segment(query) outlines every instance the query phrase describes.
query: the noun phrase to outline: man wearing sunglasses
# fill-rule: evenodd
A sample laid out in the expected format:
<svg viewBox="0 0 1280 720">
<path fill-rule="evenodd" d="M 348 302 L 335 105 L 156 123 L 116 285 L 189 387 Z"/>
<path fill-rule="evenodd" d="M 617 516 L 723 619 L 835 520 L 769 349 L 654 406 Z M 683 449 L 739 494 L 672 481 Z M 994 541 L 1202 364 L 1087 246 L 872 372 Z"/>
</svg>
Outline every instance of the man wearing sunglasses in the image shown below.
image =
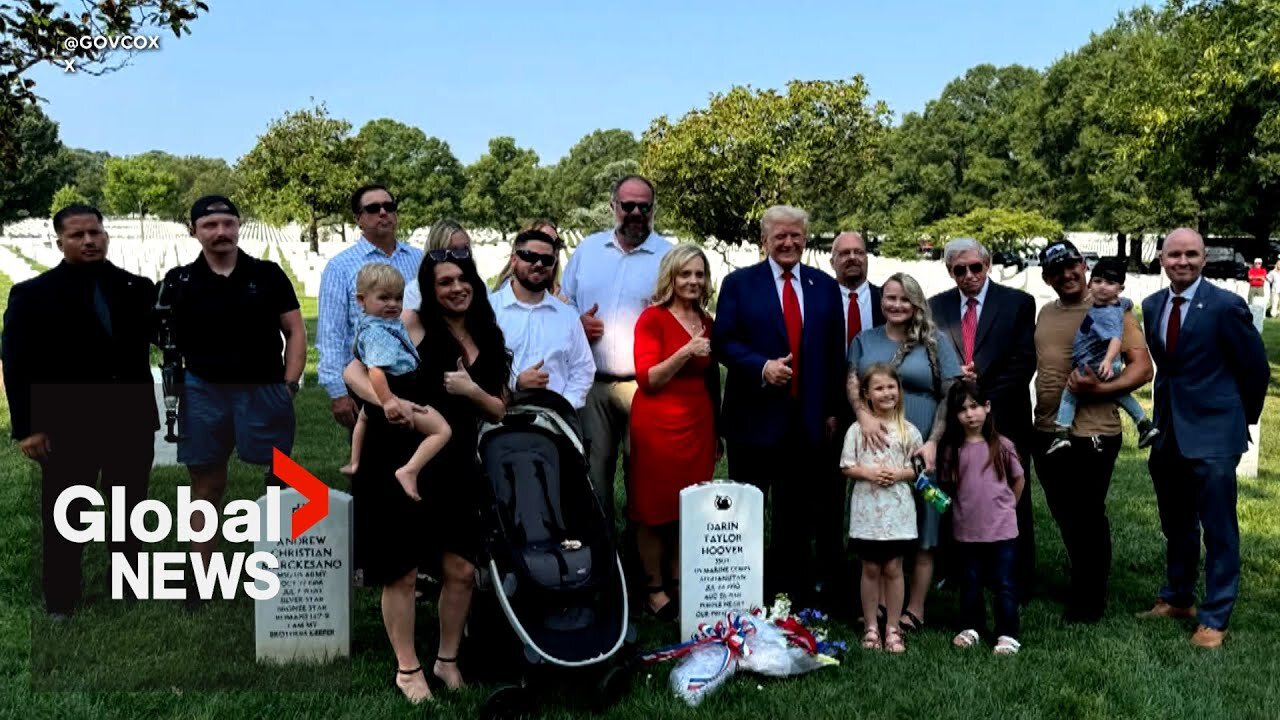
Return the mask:
<svg viewBox="0 0 1280 720">
<path fill-rule="evenodd" d="M 492 294 L 490 301 L 504 336 L 507 347 L 513 354 L 513 366 L 518 374 L 512 376 L 513 390 L 548 389 L 566 398 L 575 409 L 583 408 L 594 379 L 595 363 L 577 312 L 548 292 L 554 279 L 557 260 L 556 245 L 552 238 L 539 230 L 529 230 L 516 235 L 511 258 L 512 279 Z"/>
<path fill-rule="evenodd" d="M 644 177 L 632 175 L 619 179 L 612 188 L 611 203 L 616 223 L 614 228 L 584 238 L 568 261 L 562 281 L 562 292 L 580 315 L 581 324 L 591 347 L 597 370 L 582 413 L 582 424 L 589 447 L 589 475 L 611 524 L 614 514 L 614 482 L 619 444 L 623 446 L 624 462 L 628 446 L 628 427 L 631 401 L 636 391 L 634 359 L 634 327 L 639 316 L 649 305 L 657 283 L 659 264 L 672 244 L 653 230 L 656 196 L 652 183 Z"/>
<path fill-rule="evenodd" d="M 952 339 L 967 379 L 976 380 L 991 402 L 997 431 L 1012 441 L 1018 451 L 1022 467 L 1029 470 L 1032 411 L 1028 388 L 1035 371 L 1035 301 L 1029 294 L 994 282 L 988 277 L 992 258 L 987 248 L 973 238 L 957 238 L 946 244 L 943 259 L 956 287 L 933 296 L 930 300 L 931 310 L 939 328 Z M 1035 563 L 1033 517 L 1030 492 L 1023 491 L 1017 506 L 1018 540 L 1015 574 L 1020 602 L 1028 603 L 1033 584 Z M 1030 483 L 1031 473 L 1026 472 L 1026 481 Z"/>
<path fill-rule="evenodd" d="M 324 268 L 321 279 L 316 347 L 319 353 L 318 380 L 330 397 L 332 415 L 338 423 L 349 428 L 354 427 L 357 410 L 342 378 L 342 372 L 353 357 L 352 350 L 356 327 L 362 313 L 355 299 L 355 278 L 361 268 L 369 262 L 389 263 L 402 273 L 407 284 L 415 279 L 423 257 L 422 251 L 396 240 L 398 202 L 383 185 L 370 184 L 359 188 L 351 195 L 351 209 L 362 234 L 355 244 L 332 258 Z"/>
</svg>

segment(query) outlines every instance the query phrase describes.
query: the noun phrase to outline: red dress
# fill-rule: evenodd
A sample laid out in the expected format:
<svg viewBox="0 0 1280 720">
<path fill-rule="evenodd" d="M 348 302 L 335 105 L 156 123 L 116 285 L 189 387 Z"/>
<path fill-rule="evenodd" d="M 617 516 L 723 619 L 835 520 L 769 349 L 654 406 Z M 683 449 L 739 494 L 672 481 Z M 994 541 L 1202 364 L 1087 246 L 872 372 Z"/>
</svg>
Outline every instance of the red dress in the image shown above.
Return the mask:
<svg viewBox="0 0 1280 720">
<path fill-rule="evenodd" d="M 718 391 L 718 371 L 711 356 L 690 358 L 669 382 L 656 391 L 648 385 L 649 370 L 672 355 L 689 342 L 691 335 L 666 307 L 650 306 L 638 318 L 634 335 L 634 356 L 638 389 L 633 398 L 630 416 L 630 465 L 628 495 L 628 515 L 633 521 L 652 526 L 676 522 L 679 514 L 679 491 L 685 487 L 712 479 L 716 462 L 716 432 L 714 401 L 708 375 L 714 371 L 715 387 Z M 712 319 L 703 312 L 703 336 L 710 339 Z"/>
</svg>

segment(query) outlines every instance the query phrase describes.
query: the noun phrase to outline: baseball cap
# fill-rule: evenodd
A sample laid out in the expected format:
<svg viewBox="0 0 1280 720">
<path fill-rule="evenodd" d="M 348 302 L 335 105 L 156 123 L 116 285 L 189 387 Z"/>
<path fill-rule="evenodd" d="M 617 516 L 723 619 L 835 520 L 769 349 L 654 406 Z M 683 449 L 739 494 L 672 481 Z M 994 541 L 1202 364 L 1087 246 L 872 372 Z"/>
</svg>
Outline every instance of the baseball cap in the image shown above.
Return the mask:
<svg viewBox="0 0 1280 720">
<path fill-rule="evenodd" d="M 1099 259 L 1092 270 L 1092 277 L 1105 279 L 1120 284 L 1124 284 L 1126 277 L 1126 269 L 1124 261 L 1114 257 L 1105 257 Z"/>
<path fill-rule="evenodd" d="M 193 227 L 201 217 L 216 214 L 228 214 L 239 217 L 240 215 L 234 203 L 228 198 L 218 195 L 209 195 L 199 198 L 193 203 L 190 213 L 190 222 Z"/>
<path fill-rule="evenodd" d="M 1074 244 L 1066 240 L 1060 240 L 1050 244 L 1043 249 L 1039 256 L 1043 272 L 1053 273 L 1066 266 L 1083 260 L 1082 256 Z"/>
</svg>

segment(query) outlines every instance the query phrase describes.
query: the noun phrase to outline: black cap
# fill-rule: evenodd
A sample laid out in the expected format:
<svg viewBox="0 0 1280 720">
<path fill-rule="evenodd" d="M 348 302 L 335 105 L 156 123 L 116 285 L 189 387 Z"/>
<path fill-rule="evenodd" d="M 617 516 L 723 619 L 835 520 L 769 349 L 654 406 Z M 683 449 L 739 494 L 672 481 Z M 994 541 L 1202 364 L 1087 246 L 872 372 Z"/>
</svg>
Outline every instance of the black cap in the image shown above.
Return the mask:
<svg viewBox="0 0 1280 720">
<path fill-rule="evenodd" d="M 208 195 L 200 198 L 193 204 L 190 213 L 190 220 L 193 227 L 200 218 L 214 214 L 230 214 L 239 217 L 239 213 L 234 203 L 227 197 L 216 195 Z"/>
<path fill-rule="evenodd" d="M 1119 258 L 1115 257 L 1105 257 L 1099 259 L 1092 270 L 1092 277 L 1105 279 L 1120 284 L 1125 284 L 1126 274 L 1125 262 Z"/>
<path fill-rule="evenodd" d="M 1073 243 L 1065 240 L 1061 240 L 1052 243 L 1045 247 L 1039 255 L 1042 272 L 1052 273 L 1066 266 L 1082 261 L 1083 257 Z"/>
</svg>

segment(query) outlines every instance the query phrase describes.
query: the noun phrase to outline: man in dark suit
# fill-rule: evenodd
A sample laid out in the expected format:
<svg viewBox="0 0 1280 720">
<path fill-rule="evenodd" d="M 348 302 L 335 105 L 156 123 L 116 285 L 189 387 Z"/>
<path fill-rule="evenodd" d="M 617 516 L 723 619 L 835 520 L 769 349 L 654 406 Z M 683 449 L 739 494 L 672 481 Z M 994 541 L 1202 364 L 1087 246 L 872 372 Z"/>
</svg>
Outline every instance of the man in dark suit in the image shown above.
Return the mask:
<svg viewBox="0 0 1280 720">
<path fill-rule="evenodd" d="M 151 281 L 118 268 L 106 260 L 108 237 L 96 208 L 74 204 L 56 213 L 52 222 L 65 260 L 52 269 L 11 289 L 0 344 L 14 440 L 18 440 L 23 454 L 41 465 L 43 545 L 42 581 L 46 610 L 55 621 L 69 618 L 80 600 L 82 579 L 82 545 L 63 538 L 55 527 L 53 510 L 60 493 L 73 485 L 97 486 L 100 474 L 104 499 L 115 485 L 124 488 L 125 506 L 111 508 L 112 515 L 127 518 L 134 507 L 146 497 L 158 420 L 149 355 L 155 287 Z M 129 529 L 126 540 L 111 547 L 112 552 L 137 553 L 142 548 Z M 67 509 L 67 518 L 76 519 L 90 504 L 77 502 Z"/>
<path fill-rule="evenodd" d="M 1259 421 L 1271 372 L 1261 338 L 1253 325 L 1251 313 L 1242 298 L 1201 279 L 1206 252 L 1202 237 L 1193 230 L 1181 228 L 1166 236 L 1159 259 L 1172 285 L 1143 300 L 1143 319 L 1147 341 L 1158 369 L 1154 385 L 1154 421 L 1159 430 L 1148 462 L 1167 546 L 1167 580 L 1154 607 L 1141 615 L 1146 617 L 1197 618 L 1199 625 L 1190 641 L 1199 647 L 1214 648 L 1221 646 L 1239 590 L 1240 569 L 1236 466 L 1249 441 L 1248 426 Z M 1197 613 L 1194 595 L 1200 556 L 1201 526 L 1205 551 L 1205 595 Z"/>
<path fill-rule="evenodd" d="M 815 519 L 817 526 L 818 593 L 829 610 L 838 611 L 858 606 L 849 583 L 856 575 L 847 559 L 846 542 L 848 536 L 847 513 L 847 482 L 839 468 L 839 459 L 844 435 L 855 420 L 852 408 L 848 403 L 838 403 L 836 430 L 830 444 L 830 483 L 818 488 L 818 513 Z M 843 232 L 833 240 L 831 264 L 840 288 L 844 326 L 845 352 L 860 331 L 885 324 L 880 299 L 880 287 L 868 281 L 868 256 L 864 240 L 858 232 Z"/>
<path fill-rule="evenodd" d="M 1031 464 L 1032 407 L 1029 387 L 1036 368 L 1035 334 L 1036 311 L 1034 299 L 1027 293 L 992 282 L 988 276 L 991 264 L 990 252 L 979 242 L 969 237 L 951 240 L 944 248 L 944 261 L 957 286 L 930 298 L 931 311 L 938 327 L 952 339 L 967 380 L 976 380 L 991 402 L 997 431 L 1011 440 L 1017 449 L 1029 484 Z M 1029 601 L 1034 582 L 1035 556 L 1033 516 L 1030 491 L 1025 488 L 1017 505 L 1018 535 L 1016 575 L 1019 599 L 1024 604 Z"/>
<path fill-rule="evenodd" d="M 728 370 L 722 415 L 731 478 L 772 492 L 772 536 L 766 560 L 768 592 L 789 592 L 798 603 L 808 598 L 813 588 L 812 564 L 818 484 L 830 481 L 824 449 L 834 433 L 840 403 L 844 403 L 844 322 L 838 285 L 828 274 L 799 262 L 806 243 L 807 213 L 796 208 L 774 205 L 761 218 L 763 247 L 768 257 L 761 263 L 729 273 L 721 285 L 713 336 L 713 351 Z"/>
</svg>

